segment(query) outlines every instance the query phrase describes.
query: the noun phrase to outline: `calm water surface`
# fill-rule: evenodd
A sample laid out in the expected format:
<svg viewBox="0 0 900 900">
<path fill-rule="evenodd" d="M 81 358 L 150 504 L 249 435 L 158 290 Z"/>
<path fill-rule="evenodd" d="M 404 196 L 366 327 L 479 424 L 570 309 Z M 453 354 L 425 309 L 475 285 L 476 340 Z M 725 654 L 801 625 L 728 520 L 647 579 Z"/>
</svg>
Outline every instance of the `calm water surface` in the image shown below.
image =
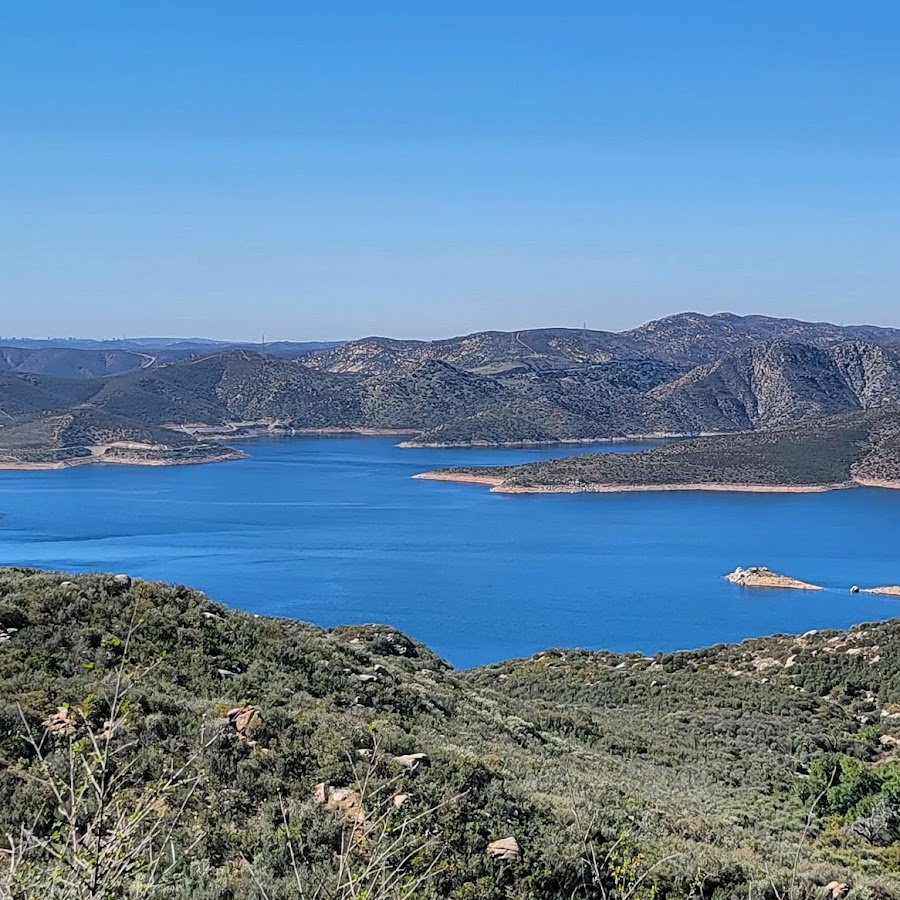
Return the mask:
<svg viewBox="0 0 900 900">
<path fill-rule="evenodd" d="M 531 654 L 550 645 L 646 651 L 687 648 L 769 634 L 846 625 L 900 615 L 900 600 L 848 594 L 849 585 L 900 584 L 900 492 L 869 489 L 805 495 L 689 493 L 507 496 L 476 486 L 410 480 L 413 473 L 452 464 L 508 464 L 599 449 L 457 450 L 400 450 L 390 438 L 338 438 L 243 444 L 253 458 L 239 463 L 173 468 L 89 467 L 50 472 L 0 472 L 0 561 L 73 571 L 106 570 L 189 584 L 228 604 L 255 612 L 291 616 L 324 626 L 373 621 L 389 623 L 425 642 L 460 667 Z M 761 564 L 829 587 L 824 593 L 751 591 L 726 584 L 721 577 L 737 565 Z"/>
</svg>

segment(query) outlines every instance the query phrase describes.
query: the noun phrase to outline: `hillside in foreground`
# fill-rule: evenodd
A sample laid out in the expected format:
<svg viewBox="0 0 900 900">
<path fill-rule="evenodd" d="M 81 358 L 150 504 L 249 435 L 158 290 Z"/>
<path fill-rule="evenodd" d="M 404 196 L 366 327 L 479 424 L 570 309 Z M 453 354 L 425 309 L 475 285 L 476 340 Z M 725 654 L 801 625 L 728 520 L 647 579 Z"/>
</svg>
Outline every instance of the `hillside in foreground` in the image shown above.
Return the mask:
<svg viewBox="0 0 900 900">
<path fill-rule="evenodd" d="M 310 625 L 227 610 L 188 588 L 101 575 L 73 577 L 24 569 L 0 569 L 0 833 L 7 835 L 0 889 L 13 897 L 124 896 L 139 884 L 156 887 L 153 895 L 174 898 L 314 897 L 483 900 L 656 897 L 826 897 L 900 897 L 900 621 L 648 657 L 561 649 L 470 671 L 456 671 L 422 645 L 385 626 L 356 626 L 324 631 Z"/>
<path fill-rule="evenodd" d="M 818 490 L 863 485 L 900 486 L 900 408 L 887 407 L 874 412 L 845 414 L 799 425 L 756 432 L 712 436 L 674 442 L 640 452 L 587 454 L 508 467 L 458 467 L 420 474 L 418 478 L 490 484 L 494 491 L 516 493 L 586 492 L 612 490 L 665 489 L 722 489 Z"/>
</svg>

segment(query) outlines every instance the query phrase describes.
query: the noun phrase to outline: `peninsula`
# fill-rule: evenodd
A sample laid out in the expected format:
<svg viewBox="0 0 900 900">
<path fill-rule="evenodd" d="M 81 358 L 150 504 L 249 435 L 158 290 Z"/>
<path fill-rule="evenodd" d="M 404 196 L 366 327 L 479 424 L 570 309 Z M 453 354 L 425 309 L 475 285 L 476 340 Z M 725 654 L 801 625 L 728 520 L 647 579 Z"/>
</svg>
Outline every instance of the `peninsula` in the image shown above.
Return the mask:
<svg viewBox="0 0 900 900">
<path fill-rule="evenodd" d="M 0 428 L 0 470 L 51 470 L 91 464 L 166 466 L 230 461 L 244 458 L 247 454 L 216 442 L 198 440 L 189 435 L 170 429 L 139 425 L 129 420 L 85 410 L 40 418 Z"/>
<path fill-rule="evenodd" d="M 416 478 L 484 484 L 499 493 L 561 493 L 645 491 L 681 491 L 816 492 L 864 486 L 900 487 L 900 408 L 887 407 L 877 410 L 824 418 L 816 422 L 755 432 L 704 437 L 674 442 L 640 452 L 587 454 L 509 467 L 457 467 L 418 474 Z"/>
</svg>

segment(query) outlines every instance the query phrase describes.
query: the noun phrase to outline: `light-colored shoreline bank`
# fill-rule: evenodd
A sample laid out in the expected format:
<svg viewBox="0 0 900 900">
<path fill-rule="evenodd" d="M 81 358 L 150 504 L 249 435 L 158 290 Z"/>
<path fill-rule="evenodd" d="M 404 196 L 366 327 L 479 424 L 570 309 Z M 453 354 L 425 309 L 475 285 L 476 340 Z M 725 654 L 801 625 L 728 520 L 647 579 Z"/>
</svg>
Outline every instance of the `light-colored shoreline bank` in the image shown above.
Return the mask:
<svg viewBox="0 0 900 900">
<path fill-rule="evenodd" d="M 248 422 L 230 422 L 220 426 L 213 426 L 202 423 L 179 424 L 167 423 L 163 427 L 184 433 L 201 440 L 226 441 L 250 440 L 260 438 L 284 438 L 352 435 L 377 437 L 382 436 L 398 437 L 414 435 L 415 431 L 407 429 L 332 427 L 312 428 L 295 428 L 285 426 L 278 422 L 252 421 Z"/>
<path fill-rule="evenodd" d="M 463 483 L 480 484 L 494 486 L 500 486 L 503 482 L 502 478 L 498 477 L 457 474 L 436 471 L 417 474 L 411 477 L 420 480 L 430 480 Z"/>
<path fill-rule="evenodd" d="M 753 493 L 820 493 L 864 487 L 900 489 L 900 482 L 858 480 L 829 484 L 807 485 L 725 484 L 711 484 L 703 483 L 619 485 L 615 484 L 545 485 L 524 486 L 506 484 L 502 476 L 480 475 L 442 471 L 432 471 L 411 476 L 416 479 L 488 485 L 493 492 L 515 494 L 554 494 L 695 491 Z"/>
<path fill-rule="evenodd" d="M 769 493 L 820 493 L 851 488 L 857 486 L 853 483 L 816 485 L 786 486 L 755 484 L 655 484 L 632 485 L 597 484 L 581 486 L 529 486 L 505 485 L 501 481 L 496 490 L 500 493 L 600 493 L 687 492 L 703 491 L 708 492 Z"/>
<path fill-rule="evenodd" d="M 421 449 L 475 449 L 549 447 L 555 446 L 624 444 L 633 443 L 646 443 L 707 437 L 723 436 L 727 434 L 739 434 L 745 432 L 709 432 L 687 433 L 660 433 L 638 434 L 615 437 L 567 438 L 548 440 L 491 441 L 428 442 L 405 441 L 397 445 L 402 448 Z M 405 434 L 412 433 L 406 430 Z"/>
<path fill-rule="evenodd" d="M 867 588 L 861 589 L 860 593 L 894 597 L 900 598 L 900 586 L 883 586 L 885 587 Z"/>
<path fill-rule="evenodd" d="M 130 456 L 126 453 L 114 454 L 106 453 L 111 449 L 115 450 L 119 444 L 90 447 L 90 455 L 74 457 L 70 459 L 44 462 L 38 461 L 23 461 L 0 459 L 0 471 L 58 471 L 88 465 L 125 465 L 151 467 L 165 467 L 209 464 L 242 460 L 248 458 L 248 453 L 230 448 L 223 448 L 221 453 L 209 456 L 160 458 Z M 142 448 L 129 447 L 125 449 L 146 449 L 152 451 L 157 448 Z"/>
<path fill-rule="evenodd" d="M 860 487 L 867 487 L 889 489 L 900 489 L 900 482 L 874 479 L 855 479 L 854 485 Z"/>
<path fill-rule="evenodd" d="M 0 471 L 49 471 L 66 469 L 95 463 L 98 461 L 93 457 L 78 457 L 70 460 L 50 462 L 30 462 L 7 460 L 0 459 Z"/>
</svg>

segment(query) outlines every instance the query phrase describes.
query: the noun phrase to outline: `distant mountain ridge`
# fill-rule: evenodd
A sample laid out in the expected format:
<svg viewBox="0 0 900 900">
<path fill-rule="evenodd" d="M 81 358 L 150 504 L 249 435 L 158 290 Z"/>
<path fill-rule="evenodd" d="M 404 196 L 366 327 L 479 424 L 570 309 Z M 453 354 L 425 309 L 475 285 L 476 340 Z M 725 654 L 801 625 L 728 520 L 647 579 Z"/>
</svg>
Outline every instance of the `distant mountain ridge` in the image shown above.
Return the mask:
<svg viewBox="0 0 900 900">
<path fill-rule="evenodd" d="M 129 350 L 138 352 L 170 349 L 174 350 L 207 351 L 218 349 L 222 350 L 235 348 L 280 350 L 288 348 L 305 352 L 328 349 L 340 345 L 341 341 L 314 341 L 300 342 L 288 341 L 262 342 L 233 341 L 203 338 L 150 337 L 108 339 L 64 338 L 44 338 L 0 337 L 0 346 L 13 347 L 23 349 L 72 349 L 95 350 Z"/>
<path fill-rule="evenodd" d="M 93 447 L 116 442 L 127 429 L 162 429 L 169 447 L 185 440 L 236 437 L 267 431 L 282 434 L 309 431 L 383 431 L 407 434 L 409 444 L 461 446 L 542 443 L 752 431 L 796 424 L 823 417 L 900 403 L 900 331 L 866 326 L 845 327 L 766 318 L 682 314 L 620 334 L 562 329 L 483 333 L 431 343 L 374 338 L 292 356 L 292 349 L 274 344 L 280 355 L 241 348 L 160 351 L 132 355 L 142 363 L 132 372 L 101 374 L 122 366 L 121 351 L 68 349 L 0 351 L 8 366 L 22 365 L 30 353 L 57 354 L 48 369 L 61 367 L 94 377 L 67 378 L 0 370 L 0 447 L 10 465 L 26 445 L 33 459 L 52 432 L 54 458 L 84 431 L 69 427 L 49 432 L 38 425 L 42 417 L 91 414 Z M 103 417 L 109 417 L 108 440 L 104 439 Z"/>
<path fill-rule="evenodd" d="M 262 345 L 239 344 L 199 339 L 136 339 L 113 341 L 92 341 L 72 339 L 52 339 L 44 340 L 0 338 L 0 371 L 11 371 L 65 378 L 100 378 L 165 365 L 203 355 L 235 349 L 248 349 L 290 359 L 301 358 L 309 353 L 338 346 L 335 342 L 278 342 Z"/>
<path fill-rule="evenodd" d="M 489 331 L 429 342 L 369 337 L 310 354 L 307 365 L 336 373 L 383 374 L 435 358 L 461 368 L 492 374 L 518 369 L 541 370 L 569 369 L 624 359 L 650 359 L 687 370 L 714 361 L 767 340 L 784 340 L 824 347 L 848 341 L 863 341 L 881 346 L 900 345 L 900 329 L 864 325 L 842 326 L 760 316 L 740 316 L 724 313 L 708 316 L 695 313 L 680 313 L 621 333 L 565 328 L 537 329 L 507 332 Z"/>
</svg>

